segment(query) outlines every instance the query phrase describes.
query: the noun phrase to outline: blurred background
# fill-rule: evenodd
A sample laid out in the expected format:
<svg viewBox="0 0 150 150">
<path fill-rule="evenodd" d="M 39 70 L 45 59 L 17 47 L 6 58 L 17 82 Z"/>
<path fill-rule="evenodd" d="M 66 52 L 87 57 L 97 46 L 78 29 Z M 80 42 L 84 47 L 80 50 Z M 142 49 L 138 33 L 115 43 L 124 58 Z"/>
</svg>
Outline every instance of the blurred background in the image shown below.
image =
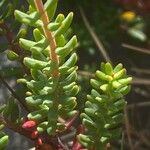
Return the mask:
<svg viewBox="0 0 150 150">
<path fill-rule="evenodd" d="M 100 63 L 108 61 L 115 65 L 121 62 L 127 70 L 129 75 L 133 77 L 133 83 L 131 92 L 128 95 L 126 99 L 128 103 L 125 113 L 125 124 L 123 128 L 124 129 L 121 140 L 115 143 L 114 142 L 115 149 L 121 149 L 121 145 L 124 150 L 150 150 L 150 0 L 91 0 L 60 0 L 58 7 L 57 14 L 61 12 L 66 15 L 71 11 L 74 11 L 74 20 L 72 26 L 67 34 L 68 38 L 74 34 L 76 34 L 78 38 L 79 44 L 77 49 L 77 53 L 79 58 L 78 64 L 79 68 L 78 74 L 79 74 L 78 82 L 81 86 L 81 91 L 78 97 L 78 107 L 82 110 L 86 94 L 90 91 L 89 80 L 93 75 L 94 72 L 100 67 Z M 21 77 L 22 73 L 19 69 L 19 64 L 15 61 L 8 61 L 6 47 L 0 49 L 0 73 L 4 80 L 9 84 L 11 88 L 18 91 L 18 85 L 16 85 L 16 78 Z M 32 146 L 28 142 L 18 135 L 12 133 L 12 140 L 8 149 L 9 150 L 15 149 L 16 150 L 23 149 L 25 150 Z M 1 79 L 0 86 L 0 99 L 1 103 L 6 101 L 10 97 L 10 93 Z M 16 6 L 18 9 L 22 8 L 27 11 L 27 1 L 23 0 Z M 11 21 L 9 18 L 5 21 L 15 35 L 17 29 L 17 25 L 12 27 Z M 7 44 L 7 39 L 2 35 L 0 35 L 0 40 L 1 46 L 5 41 Z M 18 92 L 18 96 L 23 97 L 20 92 Z M 31 29 L 27 30 L 31 33 Z M 32 36 L 28 34 L 27 37 Z"/>
</svg>

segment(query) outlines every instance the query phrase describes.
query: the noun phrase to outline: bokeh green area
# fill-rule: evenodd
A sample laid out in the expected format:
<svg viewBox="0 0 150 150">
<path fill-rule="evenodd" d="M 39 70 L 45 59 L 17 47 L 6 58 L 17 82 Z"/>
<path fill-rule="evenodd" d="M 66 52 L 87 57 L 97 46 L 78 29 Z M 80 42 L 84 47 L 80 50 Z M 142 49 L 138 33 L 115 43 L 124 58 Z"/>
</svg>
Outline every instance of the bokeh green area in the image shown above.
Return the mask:
<svg viewBox="0 0 150 150">
<path fill-rule="evenodd" d="M 118 37 L 118 29 L 119 23 L 120 21 L 118 16 L 120 11 L 117 6 L 113 1 L 105 0 L 107 1 L 93 1 L 85 0 L 81 1 L 77 0 L 69 1 L 67 0 L 65 1 L 59 5 L 60 9 L 63 8 L 62 12 L 63 11 L 67 12 L 72 11 L 74 12 L 74 21 L 72 27 L 73 32 L 78 35 L 79 42 L 81 50 L 77 50 L 84 58 L 84 53 L 86 54 L 85 57 L 90 58 L 88 57 L 89 55 L 91 59 L 91 63 L 100 58 L 95 57 L 97 52 L 97 48 L 94 43 L 87 29 L 86 28 L 81 15 L 81 9 L 83 10 L 92 28 L 97 34 L 103 42 L 106 47 L 106 48 L 110 47 L 110 41 L 114 41 L 114 37 Z M 88 61 L 90 60 L 86 59 L 83 61 L 90 62 Z M 84 64 L 86 63 L 82 63 L 82 65 Z M 99 57 L 101 57 L 100 54 Z"/>
</svg>

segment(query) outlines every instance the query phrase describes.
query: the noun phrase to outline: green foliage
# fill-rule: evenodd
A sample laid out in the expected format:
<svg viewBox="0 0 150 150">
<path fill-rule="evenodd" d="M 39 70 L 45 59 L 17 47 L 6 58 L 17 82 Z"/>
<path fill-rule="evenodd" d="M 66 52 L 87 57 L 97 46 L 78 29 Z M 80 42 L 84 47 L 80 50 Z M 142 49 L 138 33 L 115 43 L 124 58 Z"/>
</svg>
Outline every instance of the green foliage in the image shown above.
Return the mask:
<svg viewBox="0 0 150 150">
<path fill-rule="evenodd" d="M 129 91 L 130 89 L 130 84 L 132 80 L 132 78 L 131 77 L 127 77 L 126 72 L 127 71 L 123 68 L 122 64 L 119 64 L 114 68 L 113 69 L 110 63 L 102 63 L 101 66 L 101 71 L 96 71 L 95 78 L 96 79 L 91 79 L 91 81 L 90 82 L 93 88 L 90 95 L 87 95 L 87 101 L 86 101 L 84 110 L 85 112 L 81 114 L 82 122 L 88 130 L 86 134 L 85 135 L 81 134 L 78 137 L 80 142 L 86 147 L 90 149 L 94 148 L 95 147 L 99 149 L 105 149 L 106 143 L 107 143 L 120 137 L 121 129 L 121 125 L 123 122 L 123 110 L 126 104 L 124 97 Z"/>
<path fill-rule="evenodd" d="M 37 27 L 33 31 L 35 41 L 28 40 L 20 38 L 20 43 L 21 47 L 30 52 L 31 52 L 31 57 L 24 57 L 24 64 L 29 68 L 31 72 L 32 80 L 28 81 L 25 81 L 27 86 L 29 90 L 32 94 L 26 97 L 26 102 L 30 109 L 34 111 L 28 114 L 28 120 L 36 120 L 41 122 L 37 128 L 40 132 L 46 130 L 50 134 L 54 134 L 63 124 L 57 122 L 59 117 L 65 118 L 72 117 L 76 112 L 74 109 L 76 105 L 76 99 L 75 95 L 78 93 L 79 89 L 75 81 L 77 77 L 77 72 L 76 74 L 77 67 L 75 64 L 77 60 L 77 55 L 73 51 L 77 44 L 77 39 L 74 35 L 67 43 L 67 41 L 64 35 L 67 31 L 70 26 L 73 17 L 73 13 L 69 13 L 66 18 L 61 14 L 57 16 L 55 20 L 50 22 L 48 25 L 48 29 L 53 32 L 54 37 L 57 45 L 56 52 L 59 57 L 59 70 L 60 74 L 58 79 L 52 76 L 52 72 L 54 67 L 54 63 L 49 58 L 50 53 L 50 49 L 47 37 L 46 37 L 41 29 L 43 25 L 40 15 L 34 6 L 34 1 L 29 1 L 30 6 L 29 13 L 27 14 L 17 10 L 15 12 L 16 19 L 30 26 Z M 57 6 L 57 1 L 48 1 L 44 4 L 45 12 L 49 7 L 49 10 L 54 10 L 50 12 L 53 14 L 56 8 L 53 8 Z M 48 17 L 51 20 L 53 15 Z"/>
<path fill-rule="evenodd" d="M 77 95 L 79 91 L 79 87 L 76 82 L 77 78 L 77 68 L 76 63 L 78 59 L 77 55 L 74 51 L 78 44 L 77 37 L 73 36 L 68 41 L 67 33 L 69 31 L 73 18 L 73 12 L 69 13 L 66 17 L 62 14 L 58 14 L 55 18 L 55 13 L 57 6 L 58 0 L 46 0 L 43 6 L 44 12 L 41 13 L 37 5 L 41 1 L 28 0 L 29 5 L 29 9 L 26 13 L 21 10 L 15 10 L 15 17 L 17 21 L 21 22 L 21 25 L 17 35 L 11 44 L 13 44 L 7 52 L 8 59 L 13 61 L 16 60 L 21 62 L 29 69 L 23 77 L 23 78 L 16 80 L 20 83 L 24 83 L 27 88 L 25 100 L 26 107 L 28 112 L 27 117 L 28 122 L 27 123 L 29 127 L 34 121 L 34 129 L 29 131 L 21 126 L 24 123 L 21 118 L 20 107 L 14 98 L 10 98 L 7 103 L 8 104 L 0 106 L 0 111 L 2 118 L 7 120 L 13 123 L 13 125 L 18 125 L 20 130 L 21 127 L 24 133 L 31 132 L 31 137 L 38 135 L 33 135 L 37 130 L 39 138 L 43 134 L 47 133 L 52 136 L 58 135 L 57 133 L 65 131 L 67 128 L 67 121 L 73 119 L 79 113 L 76 109 L 77 101 Z M 91 94 L 87 96 L 87 100 L 85 104 L 84 112 L 81 110 L 81 117 L 82 123 L 87 130 L 85 133 L 78 135 L 78 139 L 83 147 L 90 149 L 98 149 L 96 148 L 104 149 L 107 143 L 118 138 L 121 131 L 121 125 L 123 122 L 123 110 L 126 104 L 124 97 L 129 91 L 132 78 L 126 76 L 126 71 L 120 63 L 114 69 L 110 63 L 101 63 L 101 71 L 96 71 L 95 79 L 91 79 L 91 83 L 92 87 Z M 8 144 L 8 136 L 1 132 L 0 137 L 0 149 L 2 149 Z M 27 27 L 33 30 L 33 38 L 25 39 L 25 36 L 27 32 Z M 2 23 L 7 17 L 11 10 L 11 6 L 8 9 L 8 14 L 2 14 Z M 23 54 L 26 54 L 21 57 L 22 51 L 17 51 L 10 49 L 17 45 L 18 50 L 24 50 Z M 18 1 L 14 0 L 10 5 L 17 8 Z M 10 1 L 4 0 L 0 4 L 0 8 Z M 7 71 L 0 71 L 5 75 L 11 72 Z M 0 129 L 4 127 L 4 122 L 2 122 Z M 24 104 L 22 100 L 20 104 Z M 46 20 L 43 16 L 46 15 Z"/>
</svg>

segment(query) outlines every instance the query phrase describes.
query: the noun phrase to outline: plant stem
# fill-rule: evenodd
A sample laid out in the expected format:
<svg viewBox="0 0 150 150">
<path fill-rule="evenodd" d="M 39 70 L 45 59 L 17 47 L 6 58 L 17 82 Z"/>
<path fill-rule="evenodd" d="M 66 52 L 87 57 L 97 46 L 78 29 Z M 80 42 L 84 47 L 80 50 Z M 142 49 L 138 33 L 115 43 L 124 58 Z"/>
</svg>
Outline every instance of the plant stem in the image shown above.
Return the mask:
<svg viewBox="0 0 150 150">
<path fill-rule="evenodd" d="M 99 50 L 106 62 L 108 62 L 112 63 L 111 59 L 109 55 L 104 47 L 103 43 L 101 41 L 98 37 L 98 36 L 92 28 L 86 16 L 85 17 L 84 9 L 83 11 L 82 7 L 78 8 L 80 9 L 81 16 L 87 29 L 88 30 L 90 35 L 91 35 L 92 38 Z"/>
<path fill-rule="evenodd" d="M 52 32 L 49 31 L 48 27 L 47 27 L 50 21 L 49 20 L 47 13 L 44 9 L 44 6 L 42 0 L 35 0 L 36 7 L 41 17 L 41 19 L 43 23 L 43 30 L 46 37 L 49 43 L 50 47 L 50 58 L 53 64 L 54 64 L 54 68 L 52 72 L 52 76 L 56 78 L 60 77 L 59 76 L 59 72 L 58 68 L 59 62 L 58 57 L 55 51 L 56 47 L 57 47 L 55 39 L 52 33 Z"/>
<path fill-rule="evenodd" d="M 66 129 L 70 129 L 75 121 L 79 116 L 79 112 L 77 112 L 72 118 L 67 121 L 66 121 L 65 125 Z"/>
</svg>

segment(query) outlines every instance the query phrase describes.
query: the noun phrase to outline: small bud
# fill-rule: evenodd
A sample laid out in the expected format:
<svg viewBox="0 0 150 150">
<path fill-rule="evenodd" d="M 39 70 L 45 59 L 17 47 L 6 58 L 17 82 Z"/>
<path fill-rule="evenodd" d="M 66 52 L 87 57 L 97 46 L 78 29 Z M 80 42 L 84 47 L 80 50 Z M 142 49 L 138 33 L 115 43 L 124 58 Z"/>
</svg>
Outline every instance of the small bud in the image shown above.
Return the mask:
<svg viewBox="0 0 150 150">
<path fill-rule="evenodd" d="M 34 139 L 38 137 L 38 131 L 36 130 L 31 133 L 31 138 Z"/>
<path fill-rule="evenodd" d="M 32 93 L 28 91 L 26 93 L 27 96 L 32 96 Z"/>
<path fill-rule="evenodd" d="M 113 69 L 111 64 L 110 63 L 106 63 L 105 66 L 105 70 L 106 74 L 112 76 L 113 74 Z"/>
<path fill-rule="evenodd" d="M 43 146 L 43 142 L 41 138 L 38 138 L 37 143 L 37 144 L 41 146 L 42 144 Z"/>
<path fill-rule="evenodd" d="M 118 79 L 122 78 L 126 73 L 126 69 L 123 69 L 114 74 L 114 78 L 115 80 Z"/>
<path fill-rule="evenodd" d="M 17 60 L 19 58 L 18 54 L 10 50 L 7 52 L 7 58 L 12 61 Z"/>
<path fill-rule="evenodd" d="M 22 128 L 26 129 L 30 129 L 36 126 L 37 124 L 37 122 L 30 120 L 28 122 L 27 120 L 24 124 L 23 122 Z"/>
<path fill-rule="evenodd" d="M 0 124 L 0 130 L 1 130 L 6 126 L 4 124 Z"/>
<path fill-rule="evenodd" d="M 103 143 L 106 143 L 108 141 L 108 137 L 101 137 L 100 141 Z"/>
</svg>

